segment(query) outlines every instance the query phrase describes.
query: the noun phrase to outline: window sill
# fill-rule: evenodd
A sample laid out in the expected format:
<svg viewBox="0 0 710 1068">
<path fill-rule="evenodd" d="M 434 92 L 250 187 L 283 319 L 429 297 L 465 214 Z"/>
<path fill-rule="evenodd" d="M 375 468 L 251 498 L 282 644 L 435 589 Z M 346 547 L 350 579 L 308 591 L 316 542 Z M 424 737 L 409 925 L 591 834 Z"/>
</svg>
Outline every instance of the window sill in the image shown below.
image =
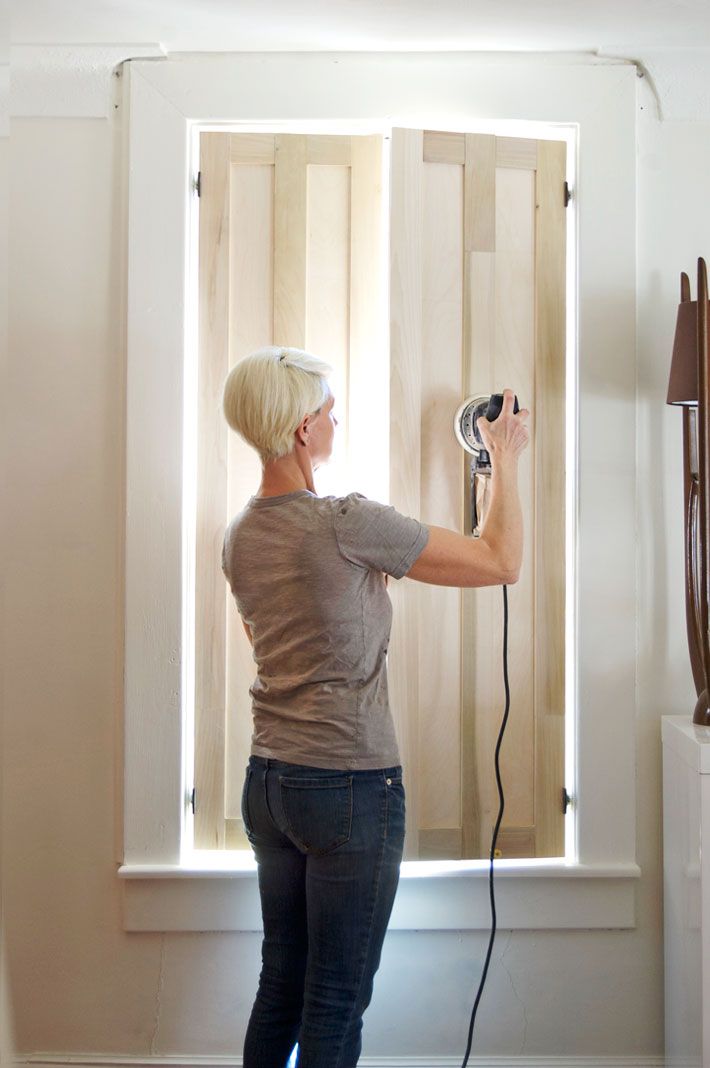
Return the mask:
<svg viewBox="0 0 710 1068">
<path fill-rule="evenodd" d="M 123 864 L 116 873 L 124 882 L 124 929 L 131 931 L 258 931 L 262 929 L 255 860 L 245 850 L 185 858 L 181 864 Z M 497 860 L 494 871 L 498 927 L 505 929 L 626 929 L 635 927 L 635 886 L 641 872 L 637 864 L 577 864 L 555 859 L 535 861 Z M 487 861 L 462 862 L 404 862 L 389 929 L 414 930 L 489 929 L 490 913 Z"/>
</svg>

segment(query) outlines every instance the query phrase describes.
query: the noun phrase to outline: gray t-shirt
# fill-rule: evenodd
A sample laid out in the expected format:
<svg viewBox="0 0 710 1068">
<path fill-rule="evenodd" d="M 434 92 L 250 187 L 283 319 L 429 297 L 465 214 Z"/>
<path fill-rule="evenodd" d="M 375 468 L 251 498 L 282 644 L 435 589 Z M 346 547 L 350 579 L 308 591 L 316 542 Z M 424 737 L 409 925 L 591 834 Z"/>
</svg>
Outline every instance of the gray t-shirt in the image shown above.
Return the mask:
<svg viewBox="0 0 710 1068">
<path fill-rule="evenodd" d="M 397 766 L 400 758 L 388 699 L 386 661 L 393 611 L 383 572 L 399 579 L 408 571 L 427 543 L 429 529 L 417 520 L 355 492 L 345 497 L 320 497 L 305 489 L 278 496 L 251 499 L 226 528 L 221 563 L 241 616 L 251 629 L 257 674 L 251 689 L 253 717 L 252 754 L 310 766 L 353 770 Z"/>
</svg>

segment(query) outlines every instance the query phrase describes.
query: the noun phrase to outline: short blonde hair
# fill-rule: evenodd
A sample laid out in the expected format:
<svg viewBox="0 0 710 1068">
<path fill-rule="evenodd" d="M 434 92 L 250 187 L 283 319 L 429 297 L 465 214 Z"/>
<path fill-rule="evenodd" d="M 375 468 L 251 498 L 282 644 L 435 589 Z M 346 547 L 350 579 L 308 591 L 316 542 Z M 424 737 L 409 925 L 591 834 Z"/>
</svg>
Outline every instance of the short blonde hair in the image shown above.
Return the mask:
<svg viewBox="0 0 710 1068">
<path fill-rule="evenodd" d="M 317 413 L 328 398 L 330 391 L 325 378 L 333 368 L 312 354 L 294 347 L 266 346 L 239 360 L 227 375 L 223 389 L 222 410 L 230 427 L 258 452 L 263 463 L 287 455 L 294 447 L 293 433 L 306 415 Z"/>
</svg>

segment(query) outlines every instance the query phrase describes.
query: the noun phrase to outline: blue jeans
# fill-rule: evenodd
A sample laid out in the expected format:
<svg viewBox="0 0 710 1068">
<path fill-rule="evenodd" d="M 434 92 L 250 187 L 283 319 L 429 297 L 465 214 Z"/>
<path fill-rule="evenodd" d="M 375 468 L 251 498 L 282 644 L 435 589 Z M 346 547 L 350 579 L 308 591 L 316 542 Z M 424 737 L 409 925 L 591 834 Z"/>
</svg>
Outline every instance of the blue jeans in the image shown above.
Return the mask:
<svg viewBox="0 0 710 1068">
<path fill-rule="evenodd" d="M 345 771 L 324 769 L 250 756 L 242 794 L 244 828 L 256 856 L 264 931 L 261 975 L 245 1038 L 243 1068 L 286 1068 L 291 1052 L 298 1041 L 297 1068 L 355 1068 L 361 1051 L 362 1014 L 368 1006 L 398 883 L 405 828 L 405 801 L 401 766 L 373 770 Z"/>
</svg>

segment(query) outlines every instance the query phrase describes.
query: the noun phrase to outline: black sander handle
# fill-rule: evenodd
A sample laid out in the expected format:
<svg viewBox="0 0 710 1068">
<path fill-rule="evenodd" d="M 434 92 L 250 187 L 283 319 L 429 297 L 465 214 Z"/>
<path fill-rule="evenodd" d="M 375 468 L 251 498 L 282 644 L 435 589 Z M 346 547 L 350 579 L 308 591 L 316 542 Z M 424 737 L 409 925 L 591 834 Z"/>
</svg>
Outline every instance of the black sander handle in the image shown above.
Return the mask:
<svg viewBox="0 0 710 1068">
<path fill-rule="evenodd" d="M 495 421 L 501 413 L 503 402 L 503 394 L 492 394 L 488 406 L 484 414 L 489 422 Z M 514 402 L 514 415 L 519 412 L 518 398 L 515 395 Z"/>
</svg>

